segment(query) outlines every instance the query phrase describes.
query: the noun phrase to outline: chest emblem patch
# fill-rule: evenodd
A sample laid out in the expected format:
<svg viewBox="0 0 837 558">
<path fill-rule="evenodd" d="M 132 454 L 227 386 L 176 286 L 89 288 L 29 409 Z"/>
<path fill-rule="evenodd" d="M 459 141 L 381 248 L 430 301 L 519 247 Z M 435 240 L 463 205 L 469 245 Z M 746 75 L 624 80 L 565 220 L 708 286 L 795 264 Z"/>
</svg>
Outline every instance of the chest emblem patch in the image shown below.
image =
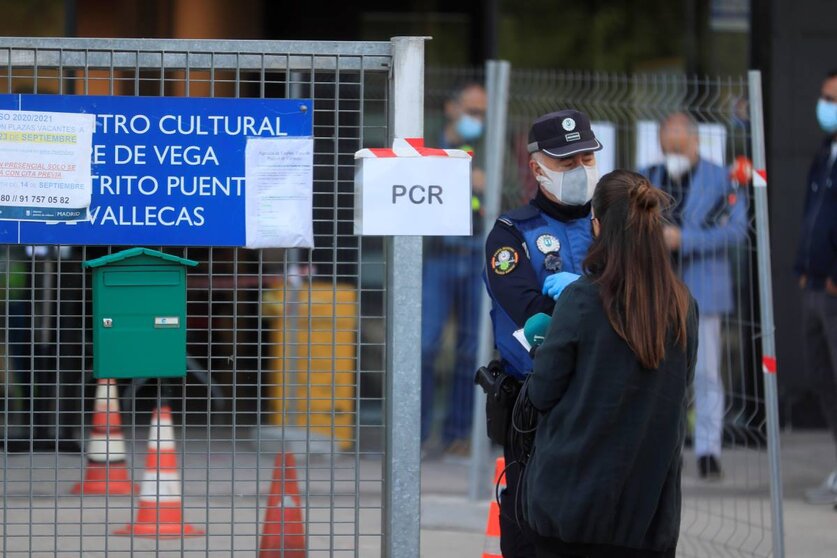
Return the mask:
<svg viewBox="0 0 837 558">
<path fill-rule="evenodd" d="M 542 234 L 536 238 L 536 246 L 541 253 L 545 254 L 560 251 L 560 242 L 556 237 L 550 234 Z"/>
<path fill-rule="evenodd" d="M 518 253 L 513 247 L 504 246 L 495 251 L 491 259 L 491 265 L 494 272 L 499 275 L 504 275 L 514 270 L 518 263 L 519 259 Z"/>
</svg>

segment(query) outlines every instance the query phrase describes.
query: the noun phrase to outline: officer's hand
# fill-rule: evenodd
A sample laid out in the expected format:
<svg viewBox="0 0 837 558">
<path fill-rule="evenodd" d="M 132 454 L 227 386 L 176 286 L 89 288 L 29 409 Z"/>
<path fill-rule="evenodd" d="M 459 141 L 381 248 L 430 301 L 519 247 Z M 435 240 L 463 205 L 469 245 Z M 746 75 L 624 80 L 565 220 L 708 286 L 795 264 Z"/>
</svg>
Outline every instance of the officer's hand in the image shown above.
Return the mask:
<svg viewBox="0 0 837 558">
<path fill-rule="evenodd" d="M 556 300 L 557 300 L 565 288 L 580 277 L 580 275 L 568 272 L 560 272 L 548 276 L 544 282 L 542 293 L 549 296 Z"/>
</svg>

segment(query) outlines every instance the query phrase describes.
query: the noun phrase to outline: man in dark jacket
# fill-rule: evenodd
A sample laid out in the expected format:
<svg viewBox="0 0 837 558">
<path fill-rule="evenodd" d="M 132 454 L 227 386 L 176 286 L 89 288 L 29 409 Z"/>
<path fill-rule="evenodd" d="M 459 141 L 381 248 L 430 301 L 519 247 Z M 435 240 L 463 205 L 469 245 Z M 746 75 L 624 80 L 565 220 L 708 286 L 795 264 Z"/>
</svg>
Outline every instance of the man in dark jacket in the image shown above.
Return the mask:
<svg viewBox="0 0 837 558">
<path fill-rule="evenodd" d="M 807 368 L 812 377 L 814 390 L 819 394 L 824 413 L 837 445 L 837 163 L 837 69 L 828 74 L 822 85 L 821 95 L 817 105 L 817 119 L 826 136 L 811 165 L 808 176 L 800 240 L 794 269 L 803 292 L 803 303 Z M 806 492 L 808 503 L 837 504 L 837 467 L 820 487 Z"/>
<path fill-rule="evenodd" d="M 539 190 L 531 203 L 502 214 L 487 237 L 485 249 L 486 265 L 485 278 L 492 305 L 491 314 L 495 344 L 500 354 L 505 372 L 518 379 L 522 379 L 533 369 L 530 354 L 513 334 L 523 328 L 527 320 L 538 313 L 552 314 L 557 296 L 582 273 L 582 263 L 592 239 L 590 228 L 590 200 L 598 179 L 595 152 L 603 148 L 593 133 L 588 115 L 574 110 L 564 110 L 543 115 L 533 123 L 529 135 L 529 167 L 539 184 Z M 523 522 L 517 490 L 521 472 L 515 451 L 508 439 L 504 446 L 507 487 L 501 496 L 500 509 L 501 550 L 504 558 L 529 558 L 535 556 L 534 546 L 518 524 Z"/>
</svg>

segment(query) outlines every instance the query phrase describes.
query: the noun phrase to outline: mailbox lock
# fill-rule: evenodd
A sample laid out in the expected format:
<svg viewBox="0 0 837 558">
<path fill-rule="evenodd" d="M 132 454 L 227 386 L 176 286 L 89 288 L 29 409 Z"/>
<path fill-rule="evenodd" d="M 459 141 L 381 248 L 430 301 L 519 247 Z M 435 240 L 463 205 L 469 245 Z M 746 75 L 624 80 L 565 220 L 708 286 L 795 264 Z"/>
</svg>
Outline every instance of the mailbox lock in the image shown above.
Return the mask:
<svg viewBox="0 0 837 558">
<path fill-rule="evenodd" d="M 111 328 L 113 324 L 113 320 L 110 318 L 103 318 L 103 327 L 106 328 Z"/>
</svg>

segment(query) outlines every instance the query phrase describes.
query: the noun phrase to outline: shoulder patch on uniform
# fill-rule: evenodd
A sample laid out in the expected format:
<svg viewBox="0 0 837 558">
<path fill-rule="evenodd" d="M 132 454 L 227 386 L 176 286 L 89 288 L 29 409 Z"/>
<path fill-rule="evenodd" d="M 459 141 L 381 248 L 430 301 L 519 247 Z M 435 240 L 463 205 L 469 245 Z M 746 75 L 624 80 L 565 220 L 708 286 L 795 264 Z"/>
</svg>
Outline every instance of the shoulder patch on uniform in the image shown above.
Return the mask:
<svg viewBox="0 0 837 558">
<path fill-rule="evenodd" d="M 515 269 L 519 260 L 519 254 L 514 248 L 507 246 L 503 246 L 495 251 L 491 259 L 491 266 L 495 274 L 500 275 L 506 275 Z"/>
<path fill-rule="evenodd" d="M 521 221 L 530 219 L 539 216 L 540 214 L 539 210 L 534 205 L 529 204 L 515 208 L 503 214 L 503 216 L 515 221 Z"/>
</svg>

